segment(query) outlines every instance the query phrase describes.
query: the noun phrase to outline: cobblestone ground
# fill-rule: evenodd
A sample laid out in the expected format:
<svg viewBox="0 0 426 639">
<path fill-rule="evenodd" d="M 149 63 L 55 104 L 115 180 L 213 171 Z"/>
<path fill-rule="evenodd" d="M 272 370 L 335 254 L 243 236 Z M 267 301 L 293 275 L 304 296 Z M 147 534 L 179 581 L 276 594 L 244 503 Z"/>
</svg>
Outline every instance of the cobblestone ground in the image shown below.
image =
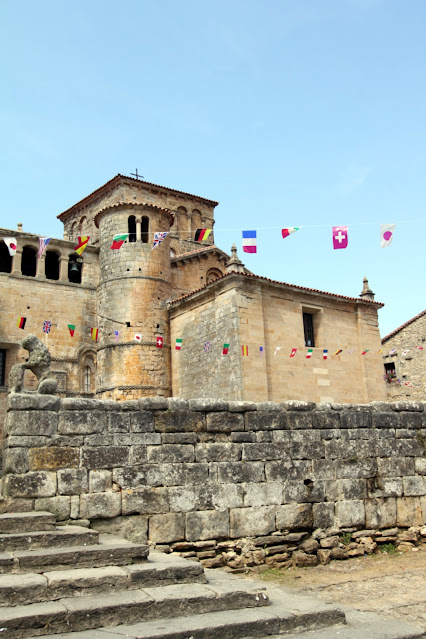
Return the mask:
<svg viewBox="0 0 426 639">
<path fill-rule="evenodd" d="M 319 566 L 312 568 L 291 568 L 283 570 L 269 570 L 261 576 L 266 581 L 272 581 L 296 588 L 301 591 L 314 593 L 328 603 L 347 605 L 361 611 L 372 611 L 383 616 L 405 621 L 426 629 L 426 544 L 414 551 L 392 554 L 379 554 L 343 561 L 335 561 L 326 566 Z"/>
</svg>

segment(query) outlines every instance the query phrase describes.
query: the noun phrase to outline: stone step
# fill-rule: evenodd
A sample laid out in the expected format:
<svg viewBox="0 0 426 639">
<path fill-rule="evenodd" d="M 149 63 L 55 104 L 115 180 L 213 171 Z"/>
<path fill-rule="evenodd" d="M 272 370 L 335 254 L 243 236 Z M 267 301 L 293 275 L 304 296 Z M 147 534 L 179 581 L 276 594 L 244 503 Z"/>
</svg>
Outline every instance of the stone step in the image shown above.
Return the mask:
<svg viewBox="0 0 426 639">
<path fill-rule="evenodd" d="M 107 566 L 99 568 L 84 568 L 46 572 L 45 574 L 30 573 L 26 574 L 6 574 L 0 575 L 0 606 L 12 606 L 58 600 L 64 598 L 80 596 L 96 595 L 119 590 L 128 590 L 188 583 L 205 583 L 206 579 L 202 565 L 195 561 L 188 561 L 179 557 L 173 558 L 166 562 L 162 561 L 164 556 L 159 553 L 152 553 L 146 562 L 121 567 L 115 566 Z"/>
<path fill-rule="evenodd" d="M 4 552 L 21 550 L 60 547 L 79 546 L 88 544 L 91 545 L 98 543 L 99 535 L 97 531 L 90 529 L 71 525 L 56 527 L 52 530 L 42 531 L 34 531 L 22 533 L 8 533 L 0 534 L 0 549 Z"/>
<path fill-rule="evenodd" d="M 134 544 L 126 542 L 126 543 L 103 544 L 45 549 L 29 551 L 18 551 L 0 554 L 0 573 L 40 573 L 71 569 L 92 567 L 94 568 L 113 565 L 119 566 L 142 562 L 147 558 L 149 550 L 148 546 L 143 544 Z"/>
<path fill-rule="evenodd" d="M 22 533 L 40 531 L 48 531 L 55 530 L 56 524 L 56 517 L 51 513 L 41 511 L 37 512 L 15 513 L 7 513 L 0 515 L 0 533 Z"/>
<path fill-rule="evenodd" d="M 241 579 L 240 587 L 236 589 L 234 584 L 219 583 L 174 585 L 127 591 L 120 591 L 105 595 L 67 598 L 52 602 L 0 608 L 0 626 L 3 630 L 2 639 L 21 639 L 38 635 L 43 631 L 49 635 L 67 631 L 71 628 L 75 631 L 92 630 L 104 625 L 115 626 L 125 623 L 130 619 L 134 622 L 150 622 L 168 617 L 172 612 L 176 624 L 177 618 L 192 615 L 203 615 L 214 612 L 221 615 L 225 612 L 232 611 L 231 615 L 242 609 L 249 614 L 251 608 L 257 608 L 269 605 L 266 590 Z"/>
</svg>

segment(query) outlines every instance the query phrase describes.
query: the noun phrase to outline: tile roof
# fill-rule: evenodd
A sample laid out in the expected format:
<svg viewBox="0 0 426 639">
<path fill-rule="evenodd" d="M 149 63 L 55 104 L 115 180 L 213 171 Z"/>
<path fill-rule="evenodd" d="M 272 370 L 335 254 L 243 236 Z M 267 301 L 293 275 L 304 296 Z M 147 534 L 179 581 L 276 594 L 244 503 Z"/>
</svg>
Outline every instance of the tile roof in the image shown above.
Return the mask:
<svg viewBox="0 0 426 639">
<path fill-rule="evenodd" d="M 421 317 L 426 314 L 426 310 L 424 310 L 409 320 L 387 335 L 381 340 L 382 342 L 383 343 L 403 329 Z"/>
<path fill-rule="evenodd" d="M 117 174 L 116 176 L 92 192 L 63 212 L 56 217 L 62 220 L 68 213 L 94 196 L 102 194 L 102 191 L 105 191 L 119 183 L 122 180 L 128 180 L 134 183 L 166 190 L 167 191 L 187 196 L 217 206 L 218 202 L 192 194 L 168 187 L 163 186 L 148 182 L 131 177 L 125 176 L 121 174 Z"/>
<path fill-rule="evenodd" d="M 172 261 L 177 261 L 181 259 L 191 258 L 189 257 L 195 256 L 204 252 L 211 252 L 216 251 L 220 253 L 229 260 L 229 256 L 215 245 L 208 245 L 191 251 L 179 254 L 172 258 Z"/>
<path fill-rule="evenodd" d="M 169 214 L 171 217 L 171 224 L 173 223 L 174 217 L 170 209 L 165 208 L 149 203 L 122 202 L 112 205 L 108 206 L 100 210 L 95 216 L 94 221 L 97 228 L 100 228 L 98 223 L 100 218 L 104 213 L 114 209 L 119 209 L 120 207 L 133 208 L 139 208 L 139 207 L 155 209 Z"/>
<path fill-rule="evenodd" d="M 250 273 L 232 273 L 227 273 L 210 283 L 205 285 L 202 287 L 184 295 L 171 302 L 170 306 L 185 299 L 207 288 L 232 275 L 259 280 L 266 282 L 287 286 L 297 290 L 317 293 L 335 298 L 358 302 L 372 305 L 380 308 L 385 305 L 382 303 L 357 297 L 351 297 L 332 293 L 312 288 L 305 287 L 271 279 Z"/>
</svg>

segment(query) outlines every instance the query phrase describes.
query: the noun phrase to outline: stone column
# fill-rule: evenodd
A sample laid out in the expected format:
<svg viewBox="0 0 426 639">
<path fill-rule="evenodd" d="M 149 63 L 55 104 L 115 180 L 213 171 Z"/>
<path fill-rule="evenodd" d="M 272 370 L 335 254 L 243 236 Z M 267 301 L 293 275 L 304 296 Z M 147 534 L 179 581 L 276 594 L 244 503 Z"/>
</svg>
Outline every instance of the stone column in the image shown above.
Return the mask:
<svg viewBox="0 0 426 639">
<path fill-rule="evenodd" d="M 37 259 L 36 268 L 36 279 L 42 280 L 46 280 L 45 269 L 45 258 L 46 254 L 44 253 L 41 257 Z"/>
<path fill-rule="evenodd" d="M 186 239 L 193 239 L 192 232 L 192 227 L 191 229 L 192 221 L 192 217 L 190 213 L 188 213 L 187 216 L 187 222 L 188 234 L 188 238 Z"/>
<path fill-rule="evenodd" d="M 141 241 L 141 226 L 142 224 L 141 219 L 136 219 L 136 241 L 139 242 Z"/>
<path fill-rule="evenodd" d="M 13 257 L 12 264 L 12 274 L 21 274 L 22 253 L 22 249 L 18 248 L 17 247 L 16 253 Z"/>
<path fill-rule="evenodd" d="M 60 256 L 60 281 L 63 282 L 68 282 L 68 257 L 66 256 Z"/>
</svg>

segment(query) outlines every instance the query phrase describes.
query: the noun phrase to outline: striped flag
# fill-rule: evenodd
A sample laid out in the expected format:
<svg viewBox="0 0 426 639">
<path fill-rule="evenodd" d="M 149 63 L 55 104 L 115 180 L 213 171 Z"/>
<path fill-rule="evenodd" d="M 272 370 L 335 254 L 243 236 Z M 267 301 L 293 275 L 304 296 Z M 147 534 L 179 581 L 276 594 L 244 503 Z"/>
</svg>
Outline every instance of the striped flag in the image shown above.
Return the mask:
<svg viewBox="0 0 426 639">
<path fill-rule="evenodd" d="M 79 255 L 81 255 L 87 246 L 90 238 L 90 236 L 78 236 L 78 242 L 77 246 L 75 246 L 73 250 Z"/>
<path fill-rule="evenodd" d="M 175 350 L 180 351 L 182 346 L 182 341 L 184 341 L 180 338 L 176 338 L 175 349 Z"/>
<path fill-rule="evenodd" d="M 213 229 L 204 228 L 206 229 L 197 229 L 195 233 L 194 240 L 194 241 L 201 242 L 207 240 L 212 230 Z"/>
<path fill-rule="evenodd" d="M 18 328 L 23 329 L 25 328 L 26 320 L 26 318 L 21 316 L 18 320 L 17 325 Z"/>
<path fill-rule="evenodd" d="M 74 335 L 75 329 L 75 325 L 68 324 L 68 326 L 67 324 L 70 334 L 70 336 L 73 337 Z"/>
<path fill-rule="evenodd" d="M 117 234 L 113 236 L 113 239 L 112 244 L 110 248 L 113 249 L 120 249 L 123 244 L 127 239 L 129 236 L 128 232 L 127 234 Z"/>
<path fill-rule="evenodd" d="M 311 348 L 309 348 L 307 353 L 306 358 L 310 358 L 312 357 L 313 349 Z"/>
<path fill-rule="evenodd" d="M 323 349 L 323 360 L 326 360 L 328 357 L 328 349 Z"/>
<path fill-rule="evenodd" d="M 225 355 L 227 355 L 229 350 L 229 343 L 225 343 L 223 346 L 222 354 Z"/>
<path fill-rule="evenodd" d="M 262 356 L 264 355 L 264 348 L 265 347 L 261 346 L 259 348 L 259 355 Z"/>
<path fill-rule="evenodd" d="M 341 352 L 342 354 L 342 349 L 337 350 L 333 355 L 336 356 L 340 354 Z"/>
<path fill-rule="evenodd" d="M 119 337 L 120 333 L 118 330 L 114 330 L 114 338 L 115 342 L 118 342 L 119 341 Z"/>
<path fill-rule="evenodd" d="M 97 341 L 98 339 L 98 329 L 96 328 L 91 328 L 91 337 L 93 341 Z"/>
<path fill-rule="evenodd" d="M 243 252 L 250 253 L 257 253 L 256 237 L 256 233 L 255 229 L 250 231 L 242 231 L 242 240 Z"/>
<path fill-rule="evenodd" d="M 369 351 L 369 349 L 365 349 L 367 350 L 362 351 L 361 355 L 366 355 Z"/>
<path fill-rule="evenodd" d="M 248 356 L 248 346 L 246 345 L 242 345 L 242 356 Z"/>
<path fill-rule="evenodd" d="M 39 244 L 38 259 L 40 259 L 43 255 L 45 251 L 47 246 L 51 239 L 50 237 L 39 237 Z"/>
<path fill-rule="evenodd" d="M 291 358 L 295 357 L 297 350 L 297 348 L 293 348 L 290 355 Z"/>
</svg>

